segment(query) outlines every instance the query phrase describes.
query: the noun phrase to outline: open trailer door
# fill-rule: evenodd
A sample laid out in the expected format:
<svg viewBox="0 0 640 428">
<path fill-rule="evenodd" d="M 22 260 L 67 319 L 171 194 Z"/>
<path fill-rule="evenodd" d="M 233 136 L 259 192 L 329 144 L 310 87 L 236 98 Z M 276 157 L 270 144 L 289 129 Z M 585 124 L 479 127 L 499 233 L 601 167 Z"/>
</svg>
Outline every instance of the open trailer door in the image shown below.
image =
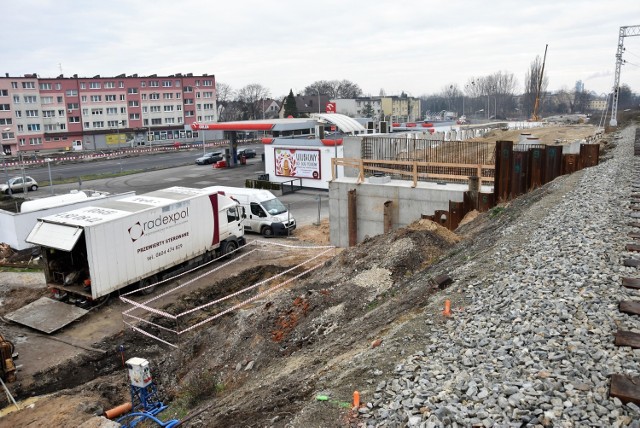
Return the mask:
<svg viewBox="0 0 640 428">
<path fill-rule="evenodd" d="M 49 334 L 58 330 L 86 314 L 88 310 L 69 304 L 45 297 L 41 298 L 15 311 L 5 315 L 6 319 L 32 328 L 39 331 Z M 40 219 L 25 241 L 35 244 L 57 249 L 63 251 L 71 251 L 82 235 L 83 229 L 79 227 L 50 223 L 41 220 Z"/>
</svg>

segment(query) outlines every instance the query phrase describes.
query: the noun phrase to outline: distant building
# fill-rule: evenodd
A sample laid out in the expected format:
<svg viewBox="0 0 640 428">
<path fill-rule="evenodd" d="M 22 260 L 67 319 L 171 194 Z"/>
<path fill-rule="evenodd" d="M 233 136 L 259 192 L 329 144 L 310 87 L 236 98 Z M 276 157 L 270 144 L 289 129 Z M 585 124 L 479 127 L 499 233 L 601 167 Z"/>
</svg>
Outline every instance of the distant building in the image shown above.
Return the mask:
<svg viewBox="0 0 640 428">
<path fill-rule="evenodd" d="M 324 95 L 303 96 L 299 95 L 295 97 L 297 111 L 300 118 L 301 117 L 309 117 L 313 113 L 326 113 L 326 106 L 329 101 L 329 96 Z M 278 118 L 286 118 L 284 113 L 286 98 L 281 102 Z"/>
<path fill-rule="evenodd" d="M 195 76 L 190 73 L 165 76 L 152 75 L 140 77 L 136 74 L 130 76 L 120 75 L 113 77 L 74 77 L 41 78 L 34 74 L 17 77 L 6 75 L 0 78 L 0 122 L 2 150 L 6 154 L 14 155 L 20 152 L 71 150 L 94 150 L 144 145 L 154 141 L 195 138 L 198 133 L 192 133 L 189 126 L 194 121 L 217 122 L 215 79 L 214 75 Z"/>
<path fill-rule="evenodd" d="M 332 100 L 336 105 L 337 113 L 344 114 L 354 118 L 361 117 L 369 117 L 377 121 L 399 122 L 403 123 L 410 122 L 414 122 L 422 119 L 421 106 L 420 99 L 411 97 L 399 96 L 378 96 L 376 97 L 361 97 L 353 99 L 344 99 Z"/>
<path fill-rule="evenodd" d="M 282 106 L 282 103 L 276 100 L 272 99 L 266 99 L 258 101 L 260 104 L 260 108 L 263 114 L 263 118 L 267 119 L 278 118 L 280 110 Z"/>
</svg>

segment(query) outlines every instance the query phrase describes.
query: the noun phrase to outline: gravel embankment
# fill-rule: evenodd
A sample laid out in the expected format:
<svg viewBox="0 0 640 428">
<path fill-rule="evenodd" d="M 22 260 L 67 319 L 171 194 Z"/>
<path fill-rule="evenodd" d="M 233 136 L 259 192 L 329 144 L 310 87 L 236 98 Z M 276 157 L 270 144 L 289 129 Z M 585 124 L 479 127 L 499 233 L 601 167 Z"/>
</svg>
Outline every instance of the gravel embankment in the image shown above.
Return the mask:
<svg viewBox="0 0 640 428">
<path fill-rule="evenodd" d="M 638 299 L 638 292 L 620 287 L 623 276 L 640 277 L 637 269 L 622 267 L 622 259 L 634 256 L 623 249 L 629 241 L 630 199 L 634 177 L 640 178 L 640 159 L 633 156 L 634 126 L 621 131 L 611 159 L 575 175 L 575 179 L 565 180 L 562 191 L 555 190 L 532 207 L 507 230 L 489 253 L 451 273 L 456 281 L 455 289 L 464 293 L 469 304 L 463 308 L 454 308 L 454 316 L 445 321 L 425 317 L 425 348 L 397 365 L 394 378 L 380 381 L 368 406 L 360 410 L 360 418 L 369 427 L 399 427 L 480 426 L 489 427 L 552 426 L 556 427 L 601 426 L 640 426 L 640 407 L 609 398 L 610 375 L 616 373 L 640 376 L 640 351 L 613 345 L 617 329 L 640 331 L 640 318 L 618 312 L 620 300 Z M 477 276 L 481 264 L 484 275 Z"/>
</svg>

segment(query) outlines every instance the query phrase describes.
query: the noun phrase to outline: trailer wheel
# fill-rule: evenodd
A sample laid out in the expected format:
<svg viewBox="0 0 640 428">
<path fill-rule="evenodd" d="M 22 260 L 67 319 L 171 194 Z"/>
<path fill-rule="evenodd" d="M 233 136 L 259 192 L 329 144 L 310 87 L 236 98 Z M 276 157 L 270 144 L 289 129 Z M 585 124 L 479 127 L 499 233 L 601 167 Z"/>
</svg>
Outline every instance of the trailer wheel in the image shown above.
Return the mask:
<svg viewBox="0 0 640 428">
<path fill-rule="evenodd" d="M 262 230 L 262 235 L 265 237 L 272 237 L 273 235 L 273 229 L 269 226 L 264 226 Z"/>
<path fill-rule="evenodd" d="M 236 256 L 236 251 L 238 248 L 238 243 L 235 241 L 231 240 L 226 242 L 223 250 L 223 254 L 226 259 L 230 259 Z"/>
<path fill-rule="evenodd" d="M 149 285 L 154 284 L 157 282 L 157 277 L 158 276 L 154 275 L 153 276 L 140 280 L 138 284 L 138 290 L 139 294 L 144 295 L 148 295 L 152 293 L 156 289 L 155 285 L 153 286 L 148 287 Z M 149 288 L 144 288 L 147 287 Z"/>
</svg>

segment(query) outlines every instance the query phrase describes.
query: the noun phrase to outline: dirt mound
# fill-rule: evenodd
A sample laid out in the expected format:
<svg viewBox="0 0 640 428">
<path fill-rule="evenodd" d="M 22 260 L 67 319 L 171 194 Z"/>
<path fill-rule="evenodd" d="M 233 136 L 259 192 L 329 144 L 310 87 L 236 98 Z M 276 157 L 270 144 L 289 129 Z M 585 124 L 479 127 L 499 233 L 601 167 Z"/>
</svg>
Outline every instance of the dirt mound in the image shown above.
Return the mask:
<svg viewBox="0 0 640 428">
<path fill-rule="evenodd" d="M 312 243 L 316 245 L 330 245 L 329 239 L 330 235 L 330 228 L 329 221 L 330 220 L 326 219 L 321 221 L 320 225 L 310 225 L 304 226 L 299 228 L 294 231 L 293 237 L 301 241 Z"/>
</svg>

